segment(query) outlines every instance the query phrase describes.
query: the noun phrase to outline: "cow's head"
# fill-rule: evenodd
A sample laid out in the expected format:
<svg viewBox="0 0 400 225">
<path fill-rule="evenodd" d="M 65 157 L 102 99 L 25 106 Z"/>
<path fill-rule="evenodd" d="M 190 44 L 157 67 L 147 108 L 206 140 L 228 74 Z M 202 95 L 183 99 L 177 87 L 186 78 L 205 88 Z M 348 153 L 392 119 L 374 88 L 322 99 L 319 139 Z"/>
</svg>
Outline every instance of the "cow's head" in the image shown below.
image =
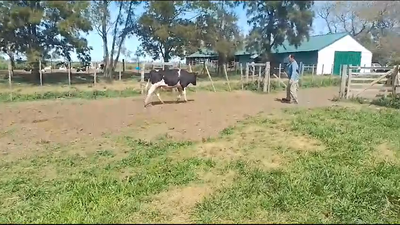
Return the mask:
<svg viewBox="0 0 400 225">
<path fill-rule="evenodd" d="M 194 84 L 192 85 L 196 86 L 196 83 L 197 75 L 194 73 L 186 71 L 188 70 L 182 69 L 181 68 L 180 73 L 181 79 L 184 79 L 186 84 L 187 81 L 187 84 Z"/>
<path fill-rule="evenodd" d="M 192 82 L 189 82 L 195 86 L 196 86 L 197 80 L 197 74 L 193 72 L 188 72 L 188 73 L 190 76 L 190 81 Z"/>
</svg>

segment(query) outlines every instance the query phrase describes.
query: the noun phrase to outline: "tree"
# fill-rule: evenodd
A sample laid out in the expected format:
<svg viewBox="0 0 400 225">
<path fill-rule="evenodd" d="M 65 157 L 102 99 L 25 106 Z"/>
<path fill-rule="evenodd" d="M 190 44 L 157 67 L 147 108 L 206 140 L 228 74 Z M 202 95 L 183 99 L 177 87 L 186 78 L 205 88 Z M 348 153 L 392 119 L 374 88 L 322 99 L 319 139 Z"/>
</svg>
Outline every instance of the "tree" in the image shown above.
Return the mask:
<svg viewBox="0 0 400 225">
<path fill-rule="evenodd" d="M 70 52 L 76 51 L 79 59 L 86 59 L 90 57 L 89 54 L 90 49 L 87 45 L 86 39 L 81 37 L 82 33 L 88 33 L 91 29 L 91 24 L 87 17 L 88 2 L 72 1 L 12 1 L 6 2 L 4 0 L 0 6 L 0 12 L 8 12 L 3 14 L 0 22 L 3 29 L 5 27 L 6 32 L 2 34 L 2 38 L 1 47 L 12 46 L 12 48 L 8 48 L 8 52 L 20 53 L 26 56 L 28 61 L 33 67 L 32 72 L 38 80 L 39 71 L 38 62 L 41 59 L 44 63 L 49 57 L 52 50 L 59 55 L 70 60 Z"/>
<path fill-rule="evenodd" d="M 334 2 L 324 3 L 324 5 L 316 9 L 317 15 L 324 20 L 328 28 L 329 33 L 333 33 L 346 31 L 362 44 L 373 52 L 373 61 L 376 61 L 385 64 L 392 59 L 396 58 L 395 53 L 391 50 L 398 45 L 391 46 L 387 43 L 396 43 L 392 40 L 397 40 L 399 33 L 398 28 L 400 24 L 398 13 L 400 9 L 400 3 L 395 1 L 377 1 L 355 2 L 350 2 L 336 1 Z"/>
<path fill-rule="evenodd" d="M 286 39 L 292 45 L 299 46 L 304 39 L 309 38 L 309 34 L 312 28 L 312 25 L 314 14 L 311 8 L 313 5 L 313 1 L 249 1 L 244 3 L 244 8 L 247 8 L 248 23 L 252 26 L 247 43 L 247 47 L 249 51 L 255 51 L 261 53 L 264 58 L 270 57 L 271 50 L 281 45 Z"/>
<path fill-rule="evenodd" d="M 124 51 L 123 44 L 135 28 L 135 7 L 141 3 L 137 1 L 121 1 L 101 0 L 91 1 L 90 12 L 93 26 L 103 41 L 103 59 L 105 76 L 110 78 L 115 69 L 122 51 Z M 110 9 L 115 8 L 117 13 L 116 18 L 112 21 Z M 108 36 L 110 34 L 112 38 L 111 43 L 109 43 Z"/>
<path fill-rule="evenodd" d="M 241 36 L 239 28 L 237 24 L 237 15 L 232 11 L 235 5 L 233 2 L 225 1 L 214 3 L 214 4 L 207 13 L 205 13 L 197 18 L 196 22 L 197 26 L 197 31 L 196 38 L 201 39 L 204 47 L 214 50 L 218 55 L 218 66 L 225 64 L 230 58 L 234 57 L 235 52 L 242 46 L 243 42 L 243 37 Z M 217 70 L 220 71 L 220 66 Z"/>
<path fill-rule="evenodd" d="M 174 56 L 183 57 L 185 52 L 190 52 L 196 49 L 200 46 L 200 40 L 196 38 L 196 24 L 192 21 L 199 15 L 203 13 L 210 7 L 211 3 L 208 1 L 148 1 L 145 5 L 145 13 L 139 18 L 137 28 L 135 32 L 141 42 L 142 42 L 141 46 L 145 52 L 152 56 L 154 60 L 161 57 L 166 63 Z M 188 12 L 195 15 L 185 19 L 184 16 L 188 16 Z"/>
<path fill-rule="evenodd" d="M 13 76 L 13 72 L 15 67 L 15 57 L 18 52 L 17 47 L 20 46 L 16 41 L 22 41 L 19 39 L 17 39 L 15 30 L 17 29 L 11 20 L 11 15 L 10 6 L 9 2 L 3 1 L 4 2 L 0 2 L 0 31 L 1 29 L 0 38 L 0 48 L 1 52 L 5 54 L 9 57 L 11 68 L 9 68 L 11 71 L 11 76 Z"/>
<path fill-rule="evenodd" d="M 335 7 L 335 3 L 333 2 L 325 2 L 319 7 L 317 7 L 315 11 L 316 11 L 317 16 L 324 20 L 325 23 L 327 28 L 328 28 L 328 33 L 330 34 L 339 32 L 338 31 L 338 23 L 335 16 L 333 11 Z"/>
</svg>

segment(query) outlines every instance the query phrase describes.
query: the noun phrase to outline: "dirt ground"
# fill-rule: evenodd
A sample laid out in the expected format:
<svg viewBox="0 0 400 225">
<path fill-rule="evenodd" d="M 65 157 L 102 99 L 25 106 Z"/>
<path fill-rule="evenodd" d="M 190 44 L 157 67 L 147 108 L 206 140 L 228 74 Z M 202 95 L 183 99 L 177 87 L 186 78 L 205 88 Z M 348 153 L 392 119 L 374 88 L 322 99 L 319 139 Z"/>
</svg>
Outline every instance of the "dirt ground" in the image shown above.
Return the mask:
<svg viewBox="0 0 400 225">
<path fill-rule="evenodd" d="M 0 108 L 0 154 L 7 155 L 25 156 L 30 152 L 38 151 L 43 148 L 43 143 L 71 144 L 84 139 L 99 139 L 105 135 L 113 135 L 122 134 L 144 139 L 151 139 L 161 135 L 166 135 L 179 139 L 199 140 L 217 135 L 221 130 L 250 115 L 254 115 L 262 111 L 266 112 L 285 107 L 317 107 L 335 104 L 331 99 L 338 94 L 338 88 L 324 88 L 299 90 L 300 105 L 283 104 L 275 99 L 285 97 L 285 93 L 263 95 L 245 91 L 215 93 L 209 92 L 188 93 L 188 103 L 175 104 L 175 96 L 166 96 L 161 93 L 164 101 L 172 101 L 165 104 L 155 104 L 146 108 L 143 107 L 143 97 L 138 97 L 115 99 L 89 100 L 61 100 L 3 104 Z M 157 102 L 157 96 L 152 97 L 153 102 Z"/>
</svg>

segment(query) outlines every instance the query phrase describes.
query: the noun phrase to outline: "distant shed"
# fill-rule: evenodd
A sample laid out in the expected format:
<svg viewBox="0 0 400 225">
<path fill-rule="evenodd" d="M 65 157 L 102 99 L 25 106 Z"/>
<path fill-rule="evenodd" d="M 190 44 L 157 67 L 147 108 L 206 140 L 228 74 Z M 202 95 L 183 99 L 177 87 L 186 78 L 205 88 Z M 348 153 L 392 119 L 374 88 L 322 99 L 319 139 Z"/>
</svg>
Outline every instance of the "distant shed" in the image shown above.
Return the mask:
<svg viewBox="0 0 400 225">
<path fill-rule="evenodd" d="M 333 66 L 333 74 L 338 75 L 340 74 L 341 65 L 354 65 L 371 66 L 372 60 L 372 53 L 353 38 L 346 32 L 344 33 L 329 34 L 323 35 L 311 36 L 308 41 L 306 40 L 297 48 L 294 46 L 289 45 L 288 40 L 283 43 L 284 46 L 280 46 L 272 51 L 276 59 L 281 63 L 285 63 L 286 59 L 289 54 L 294 54 L 297 62 L 301 62 L 305 65 L 313 64 L 317 66 L 316 74 L 330 74 Z"/>
<path fill-rule="evenodd" d="M 237 62 L 244 65 L 247 63 L 251 63 L 255 61 L 258 56 L 259 55 L 255 53 L 251 53 L 247 51 L 243 50 L 240 50 L 235 53 L 235 62 Z"/>
<path fill-rule="evenodd" d="M 186 64 L 189 65 L 189 64 L 194 65 L 205 62 L 205 61 L 218 60 L 218 56 L 214 51 L 206 49 L 202 49 L 188 56 L 186 56 Z"/>
</svg>

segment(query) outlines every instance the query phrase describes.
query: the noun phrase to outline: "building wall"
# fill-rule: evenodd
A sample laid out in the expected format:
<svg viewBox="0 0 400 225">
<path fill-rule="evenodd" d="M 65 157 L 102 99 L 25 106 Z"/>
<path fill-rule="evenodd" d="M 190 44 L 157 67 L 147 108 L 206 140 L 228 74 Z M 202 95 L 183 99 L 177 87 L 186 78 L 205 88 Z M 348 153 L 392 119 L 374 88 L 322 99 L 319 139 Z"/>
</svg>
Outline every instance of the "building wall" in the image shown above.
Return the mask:
<svg viewBox="0 0 400 225">
<path fill-rule="evenodd" d="M 334 59 L 335 51 L 350 51 L 361 52 L 361 66 L 371 66 L 372 60 L 372 52 L 367 49 L 359 43 L 349 35 L 347 35 L 341 39 L 322 49 L 318 53 L 318 61 L 317 70 L 316 74 L 331 74 L 333 65 L 334 63 Z M 361 71 L 362 72 L 369 72 L 369 70 Z"/>
</svg>

